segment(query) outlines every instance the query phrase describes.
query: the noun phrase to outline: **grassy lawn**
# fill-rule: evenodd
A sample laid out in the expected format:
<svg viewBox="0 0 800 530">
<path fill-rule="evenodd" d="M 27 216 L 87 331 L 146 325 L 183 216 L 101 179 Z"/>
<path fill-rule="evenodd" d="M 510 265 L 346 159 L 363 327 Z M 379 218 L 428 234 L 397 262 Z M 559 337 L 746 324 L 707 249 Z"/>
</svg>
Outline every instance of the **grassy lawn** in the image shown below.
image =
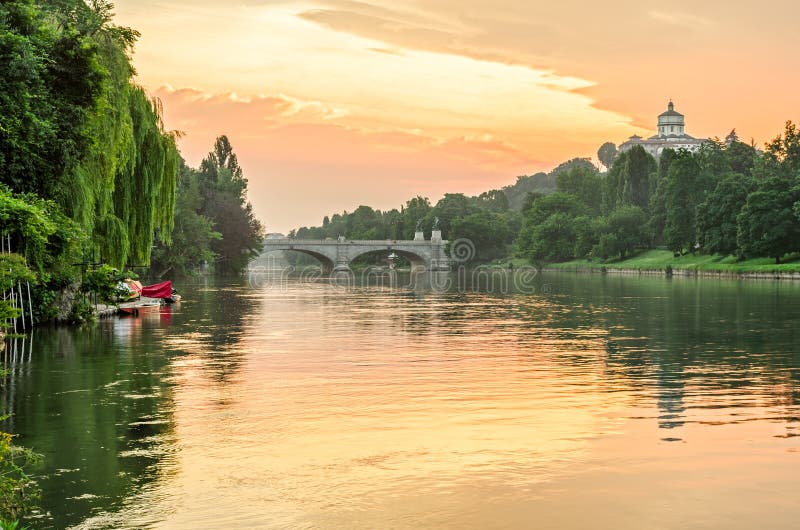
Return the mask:
<svg viewBox="0 0 800 530">
<path fill-rule="evenodd" d="M 674 257 L 672 252 L 664 250 L 647 250 L 627 259 L 606 262 L 583 260 L 578 260 L 562 263 L 550 264 L 546 267 L 568 270 L 573 270 L 583 268 L 618 268 L 642 270 L 663 270 L 669 265 L 676 270 L 720 271 L 725 272 L 800 272 L 800 254 L 785 256 L 782 264 L 776 264 L 773 258 L 759 258 L 737 262 L 734 256 L 706 255 L 689 255 Z"/>
</svg>

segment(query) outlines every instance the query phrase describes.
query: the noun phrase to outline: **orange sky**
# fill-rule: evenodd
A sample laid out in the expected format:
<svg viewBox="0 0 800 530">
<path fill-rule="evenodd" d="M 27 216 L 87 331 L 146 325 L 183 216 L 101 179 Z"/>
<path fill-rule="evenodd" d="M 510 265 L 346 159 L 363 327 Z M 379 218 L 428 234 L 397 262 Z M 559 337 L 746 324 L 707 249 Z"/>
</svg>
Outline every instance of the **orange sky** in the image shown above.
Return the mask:
<svg viewBox="0 0 800 530">
<path fill-rule="evenodd" d="M 164 101 L 166 127 L 184 131 L 181 149 L 189 163 L 196 166 L 219 134 L 228 134 L 250 181 L 250 198 L 269 231 L 285 232 L 301 225 L 319 224 L 323 215 L 365 204 L 387 210 L 420 193 L 436 200 L 445 192 L 476 193 L 515 182 L 515 176 L 549 169 L 572 156 L 593 156 L 603 141 L 621 142 L 633 133 L 652 134 L 656 118 L 670 97 L 687 117 L 687 131 L 697 137 L 723 136 L 735 126 L 741 137 L 762 143 L 779 132 L 785 119 L 797 120 L 800 34 L 795 27 L 800 8 L 794 1 L 724 2 L 621 0 L 613 2 L 510 0 L 365 0 L 237 0 L 117 0 L 117 24 L 132 26 L 142 33 L 135 58 L 140 82 Z"/>
</svg>

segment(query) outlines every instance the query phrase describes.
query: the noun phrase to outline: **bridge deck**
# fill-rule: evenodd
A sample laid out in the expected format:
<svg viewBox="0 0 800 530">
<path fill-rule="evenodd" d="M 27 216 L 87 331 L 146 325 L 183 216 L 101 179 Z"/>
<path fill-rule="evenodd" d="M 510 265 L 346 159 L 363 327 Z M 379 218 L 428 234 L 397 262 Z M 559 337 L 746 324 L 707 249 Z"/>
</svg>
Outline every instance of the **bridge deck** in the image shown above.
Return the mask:
<svg viewBox="0 0 800 530">
<path fill-rule="evenodd" d="M 296 239 L 285 238 L 281 239 L 269 239 L 264 241 L 265 245 L 285 245 L 289 244 L 298 245 L 345 245 L 368 246 L 401 245 L 406 245 L 429 246 L 432 244 L 447 244 L 446 240 L 433 241 L 427 240 L 347 240 L 340 241 L 327 239 L 323 240 Z"/>
</svg>

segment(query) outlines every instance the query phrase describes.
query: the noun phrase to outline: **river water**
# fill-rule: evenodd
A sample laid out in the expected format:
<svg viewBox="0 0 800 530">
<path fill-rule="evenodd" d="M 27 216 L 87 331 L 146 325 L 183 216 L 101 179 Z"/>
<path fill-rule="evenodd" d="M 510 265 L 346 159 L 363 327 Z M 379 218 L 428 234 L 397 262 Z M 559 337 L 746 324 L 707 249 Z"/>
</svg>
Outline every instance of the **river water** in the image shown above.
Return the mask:
<svg viewBox="0 0 800 530">
<path fill-rule="evenodd" d="M 539 275 L 521 293 L 498 285 L 433 291 L 422 285 L 344 287 L 324 282 L 243 280 L 230 283 L 183 285 L 184 302 L 154 314 L 103 321 L 83 328 L 39 329 L 31 340 L 10 345 L 4 360 L 11 372 L 2 391 L 6 410 L 13 414 L 3 427 L 19 435 L 17 441 L 45 455 L 36 473 L 43 490 L 40 513 L 25 522 L 35 528 L 157 528 L 180 529 L 259 528 L 797 528 L 800 510 L 800 285 L 787 283 L 565 275 Z"/>
</svg>

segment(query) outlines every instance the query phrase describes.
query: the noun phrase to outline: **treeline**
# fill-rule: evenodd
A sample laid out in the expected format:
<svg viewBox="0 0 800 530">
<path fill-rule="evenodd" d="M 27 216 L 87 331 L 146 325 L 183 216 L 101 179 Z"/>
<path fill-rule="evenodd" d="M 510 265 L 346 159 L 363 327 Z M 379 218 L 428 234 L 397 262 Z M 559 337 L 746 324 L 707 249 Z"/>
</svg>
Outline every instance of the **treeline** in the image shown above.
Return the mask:
<svg viewBox="0 0 800 530">
<path fill-rule="evenodd" d="M 734 255 L 739 258 L 770 257 L 779 262 L 785 255 L 800 251 L 800 134 L 791 122 L 786 123 L 785 131 L 761 150 L 739 141 L 734 132 L 724 141 L 712 140 L 697 152 L 665 150 L 657 161 L 639 146 L 619 155 L 610 143 L 601 147 L 600 158 L 611 168 L 604 174 L 586 159 L 573 159 L 550 172 L 519 178 L 516 184 L 473 197 L 450 193 L 433 206 L 427 198 L 415 197 L 398 210 L 383 212 L 365 206 L 324 219 L 321 227 L 301 228 L 289 235 L 297 238 L 410 239 L 419 219 L 428 234 L 434 218 L 438 217 L 445 239 L 469 238 L 476 244 L 478 262 L 518 256 L 535 263 L 560 262 L 584 257 L 604 261 L 627 257 L 640 249 L 667 248 L 676 254 L 695 253 Z"/>
<path fill-rule="evenodd" d="M 91 307 L 81 307 L 81 281 L 87 271 L 106 263 L 108 270 L 131 268 L 144 275 L 151 264 L 157 274 L 181 274 L 208 262 L 217 272 L 239 272 L 260 247 L 262 230 L 245 198 L 247 184 L 228 140 L 222 136 L 197 171 L 185 166 L 176 146 L 177 133 L 165 130 L 160 103 L 135 83 L 131 56 L 138 32 L 113 24 L 113 4 L 103 0 L 55 0 L 49 1 L 13 0 L 0 3 L 0 220 L 2 285 L 30 284 L 34 321 L 80 318 L 91 314 Z M 20 312 L 4 300 L 0 304 L 0 333 L 7 319 Z M 117 280 L 117 273 L 108 275 L 108 282 Z"/>
<path fill-rule="evenodd" d="M 324 217 L 322 225 L 317 227 L 303 227 L 290 232 L 289 236 L 301 239 L 333 239 L 342 236 L 352 239 L 412 239 L 418 222 L 425 235 L 429 238 L 435 218 L 439 220 L 439 225 L 444 237 L 453 240 L 463 238 L 472 240 L 476 247 L 476 260 L 484 262 L 508 256 L 514 252 L 514 244 L 525 220 L 522 211 L 531 197 L 556 192 L 557 175 L 573 169 L 580 169 L 593 172 L 597 170 L 588 159 L 577 158 L 560 165 L 551 172 L 518 177 L 517 182 L 500 190 L 492 190 L 472 197 L 459 193 L 447 194 L 433 206 L 428 198 L 419 196 L 412 198 L 399 208 L 381 212 L 363 204 L 353 211 Z M 297 257 L 289 257 L 295 261 L 302 260 Z"/>
<path fill-rule="evenodd" d="M 657 161 L 638 146 L 618 156 L 606 175 L 578 167 L 557 176 L 557 192 L 547 196 L 532 197 L 524 213 L 525 221 L 517 243 L 518 252 L 532 261 L 555 262 L 587 257 L 603 260 L 623 258 L 640 249 L 667 248 L 676 254 L 695 253 L 734 255 L 739 258 L 770 257 L 779 262 L 785 255 L 800 251 L 800 135 L 790 121 L 782 134 L 768 144 L 762 152 L 730 135 L 725 142 L 711 141 L 696 152 L 665 150 Z"/>
<path fill-rule="evenodd" d="M 199 169 L 190 168 L 181 160 L 178 184 L 174 228 L 171 234 L 171 241 L 159 237 L 153 252 L 151 268 L 159 278 L 167 274 L 187 275 L 205 263 L 211 265 L 217 273 L 234 274 L 244 270 L 250 260 L 259 254 L 263 245 L 263 228 L 253 212 L 252 206 L 246 199 L 247 181 L 227 136 L 220 136 L 215 142 L 213 149 L 201 162 Z"/>
<path fill-rule="evenodd" d="M 418 196 L 408 201 L 401 208 L 383 212 L 363 205 L 350 213 L 334 214 L 331 218 L 325 217 L 321 226 L 310 228 L 304 227 L 292 232 L 288 236 L 303 239 L 322 239 L 343 236 L 349 239 L 369 239 L 378 240 L 413 239 L 417 223 L 429 239 L 434 222 L 438 218 L 441 232 L 452 239 L 469 238 L 476 242 L 479 255 L 477 259 L 488 260 L 507 255 L 514 237 L 521 227 L 523 219 L 522 214 L 510 209 L 507 196 L 500 190 L 493 190 L 474 197 L 469 197 L 463 194 L 447 194 L 433 206 L 427 198 Z"/>
</svg>

